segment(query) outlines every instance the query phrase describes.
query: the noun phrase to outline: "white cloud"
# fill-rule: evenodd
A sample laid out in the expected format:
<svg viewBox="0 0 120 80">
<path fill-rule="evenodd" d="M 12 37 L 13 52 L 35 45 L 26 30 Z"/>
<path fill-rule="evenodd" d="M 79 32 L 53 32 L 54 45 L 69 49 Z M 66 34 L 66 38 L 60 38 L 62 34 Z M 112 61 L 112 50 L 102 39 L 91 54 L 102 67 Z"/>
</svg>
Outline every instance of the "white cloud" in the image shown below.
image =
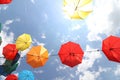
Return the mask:
<svg viewBox="0 0 120 80">
<path fill-rule="evenodd" d="M 41 45 L 44 46 L 45 44 L 46 43 L 42 43 L 38 41 L 35 39 L 33 39 L 33 43 L 35 44 L 36 42 L 37 45 Z"/>
<path fill-rule="evenodd" d="M 42 70 L 35 70 L 32 72 L 39 74 L 41 74 L 45 72 Z"/>
<path fill-rule="evenodd" d="M 31 0 L 32 3 L 35 4 L 35 0 Z"/>
<path fill-rule="evenodd" d="M 77 24 L 69 29 L 72 31 L 79 30 L 81 27 L 79 24 Z"/>
<path fill-rule="evenodd" d="M 56 78 L 52 80 L 64 80 L 66 78 L 64 77 L 56 77 Z"/>
<path fill-rule="evenodd" d="M 91 68 L 93 67 L 93 65 L 97 59 L 101 58 L 102 56 L 99 51 L 95 51 L 97 52 L 93 51 L 91 52 L 85 52 L 84 57 L 81 64 L 78 65 L 77 69 L 76 74 L 78 74 L 82 72 L 86 71 Z M 92 50 L 87 44 L 86 49 L 86 51 Z"/>
<path fill-rule="evenodd" d="M 120 65 L 118 65 L 115 71 L 114 70 L 114 74 L 117 76 L 120 76 Z"/>
<path fill-rule="evenodd" d="M 104 69 L 106 68 L 99 67 L 98 71 L 88 71 L 88 70 L 83 72 L 83 73 L 84 74 L 79 76 L 79 80 L 97 80 L 97 79 L 100 75 L 102 72 L 105 72 L 110 69 Z"/>
<path fill-rule="evenodd" d="M 96 33 L 92 32 L 90 32 L 87 37 L 89 41 L 103 40 L 100 38 L 102 37 L 99 37 Z"/>
<path fill-rule="evenodd" d="M 9 5 L 0 5 L 0 10 L 7 10 L 8 6 Z"/>
<path fill-rule="evenodd" d="M 118 21 L 120 21 L 120 15 L 119 17 L 120 7 L 117 5 L 120 5 L 120 1 L 116 0 L 94 0 L 94 4 L 93 13 L 88 17 L 86 21 L 88 28 L 89 32 L 90 30 L 88 37 L 88 38 L 90 41 L 95 40 L 96 40 L 97 37 L 97 40 L 100 40 L 100 36 L 99 38 L 98 34 L 107 34 L 105 35 L 116 34 L 120 29 L 119 25 L 120 27 L 120 25 Z"/>
<path fill-rule="evenodd" d="M 46 37 L 45 33 L 42 33 L 41 38 L 43 39 L 47 38 Z"/>
</svg>

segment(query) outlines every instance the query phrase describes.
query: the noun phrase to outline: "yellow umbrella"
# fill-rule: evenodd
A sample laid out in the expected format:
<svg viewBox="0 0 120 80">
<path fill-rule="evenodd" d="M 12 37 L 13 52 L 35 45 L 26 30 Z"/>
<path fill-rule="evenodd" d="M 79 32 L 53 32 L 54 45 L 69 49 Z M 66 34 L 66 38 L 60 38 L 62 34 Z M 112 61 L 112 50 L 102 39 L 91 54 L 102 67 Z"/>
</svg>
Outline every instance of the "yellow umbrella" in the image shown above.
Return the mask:
<svg viewBox="0 0 120 80">
<path fill-rule="evenodd" d="M 16 43 L 16 48 L 21 51 L 25 50 L 26 49 L 31 45 L 32 41 L 31 36 L 28 34 L 25 33 L 21 35 L 17 38 Z"/>
<path fill-rule="evenodd" d="M 47 61 L 49 57 L 47 49 L 42 46 L 33 46 L 29 52 L 27 54 L 26 62 L 34 68 L 38 68 L 39 67 L 44 66 Z"/>
<path fill-rule="evenodd" d="M 87 17 L 92 11 L 89 7 L 89 6 L 92 1 L 93 0 L 64 0 L 63 5 L 64 5 L 63 9 L 66 15 L 70 17 L 72 19 L 83 19 Z M 87 5 L 88 8 L 86 8 Z"/>
</svg>

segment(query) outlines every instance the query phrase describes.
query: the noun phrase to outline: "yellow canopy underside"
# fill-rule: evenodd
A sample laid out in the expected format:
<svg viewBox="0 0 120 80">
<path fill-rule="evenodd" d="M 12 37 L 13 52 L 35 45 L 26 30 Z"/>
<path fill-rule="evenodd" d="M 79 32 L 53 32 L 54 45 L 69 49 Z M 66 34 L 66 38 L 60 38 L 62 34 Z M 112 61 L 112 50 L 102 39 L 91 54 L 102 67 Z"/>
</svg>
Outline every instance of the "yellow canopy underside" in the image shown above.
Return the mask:
<svg viewBox="0 0 120 80">
<path fill-rule="evenodd" d="M 71 19 L 83 19 L 87 17 L 92 11 L 81 11 L 79 12 L 75 11 L 73 15 L 69 15 Z"/>
<path fill-rule="evenodd" d="M 64 3 L 64 7 L 68 6 L 66 7 L 68 8 L 64 8 L 65 15 L 66 14 L 67 15 L 72 19 L 83 19 L 87 17 L 92 11 L 93 10 L 80 10 L 81 7 L 83 7 L 92 2 L 92 0 L 64 0 L 63 5 Z M 70 10 L 66 10 L 69 9 L 73 10 L 75 11 L 71 13 L 73 14 L 71 14 Z M 73 5 L 74 5 L 74 6 L 73 7 Z M 79 9 L 76 9 L 77 8 Z M 75 9 L 76 10 L 74 10 L 74 9 Z"/>
<path fill-rule="evenodd" d="M 17 38 L 16 43 L 16 48 L 21 51 L 25 50 L 26 49 L 31 45 L 32 41 L 31 36 L 28 34 L 25 33 L 21 35 Z"/>
</svg>

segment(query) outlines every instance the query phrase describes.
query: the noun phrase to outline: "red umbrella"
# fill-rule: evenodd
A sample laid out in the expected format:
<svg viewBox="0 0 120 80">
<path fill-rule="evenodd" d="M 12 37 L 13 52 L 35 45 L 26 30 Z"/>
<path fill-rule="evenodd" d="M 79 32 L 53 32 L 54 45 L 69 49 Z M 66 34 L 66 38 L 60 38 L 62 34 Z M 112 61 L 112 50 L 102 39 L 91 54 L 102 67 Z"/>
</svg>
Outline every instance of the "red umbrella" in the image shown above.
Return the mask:
<svg viewBox="0 0 120 80">
<path fill-rule="evenodd" d="M 61 47 L 58 54 L 62 63 L 71 67 L 73 67 L 81 63 L 82 61 L 83 55 L 84 53 L 79 44 L 78 44 L 70 41 L 62 45 L 61 46 Z"/>
<path fill-rule="evenodd" d="M 11 74 L 7 76 L 5 80 L 18 80 L 18 77 L 16 75 L 12 74 Z"/>
<path fill-rule="evenodd" d="M 18 52 L 17 48 L 16 50 L 16 45 L 14 44 L 7 44 L 3 49 L 3 53 L 4 57 L 8 60 L 14 60 L 15 57 Z"/>
<path fill-rule="evenodd" d="M 12 0 L 0 0 L 0 4 L 8 4 L 12 2 Z"/>
<path fill-rule="evenodd" d="M 120 62 L 120 37 L 112 36 L 112 35 L 107 38 L 103 40 L 102 45 L 102 50 L 106 56 L 110 61 Z"/>
</svg>

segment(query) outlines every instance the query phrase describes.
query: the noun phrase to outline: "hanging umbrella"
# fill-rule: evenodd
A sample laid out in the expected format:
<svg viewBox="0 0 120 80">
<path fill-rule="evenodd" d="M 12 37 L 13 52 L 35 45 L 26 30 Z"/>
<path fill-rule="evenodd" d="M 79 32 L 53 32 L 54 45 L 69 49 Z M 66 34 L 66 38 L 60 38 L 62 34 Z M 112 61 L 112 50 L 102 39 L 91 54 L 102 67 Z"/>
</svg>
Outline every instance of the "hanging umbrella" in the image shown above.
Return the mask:
<svg viewBox="0 0 120 80">
<path fill-rule="evenodd" d="M 32 72 L 28 70 L 24 70 L 18 74 L 18 80 L 34 80 L 34 76 Z"/>
<path fill-rule="evenodd" d="M 15 71 L 18 66 L 18 63 L 16 63 L 13 65 L 11 65 L 12 61 L 8 60 L 7 59 L 3 65 L 4 71 L 4 72 L 8 74 L 6 75 L 13 73 L 11 72 Z"/>
<path fill-rule="evenodd" d="M 31 36 L 28 34 L 25 33 L 21 35 L 17 38 L 16 42 L 16 46 L 18 50 L 22 51 L 26 49 L 31 45 L 32 41 Z"/>
<path fill-rule="evenodd" d="M 63 11 L 64 9 L 65 14 L 71 18 L 72 19 L 83 19 L 87 17 L 92 11 L 90 8 L 90 3 L 91 5 L 92 0 L 64 0 L 63 5 L 64 3 Z M 87 8 L 86 9 L 86 7 L 87 7 Z"/>
<path fill-rule="evenodd" d="M 11 74 L 7 76 L 5 80 L 18 80 L 18 77 L 16 75 L 12 74 Z"/>
<path fill-rule="evenodd" d="M 12 0 L 0 0 L 0 4 L 8 4 L 12 2 Z"/>
<path fill-rule="evenodd" d="M 79 44 L 78 44 L 70 41 L 62 45 L 61 46 L 61 47 L 58 53 L 59 56 L 62 63 L 71 67 L 73 67 L 81 63 L 82 61 L 83 55 L 84 53 Z"/>
<path fill-rule="evenodd" d="M 4 47 L 3 48 L 3 54 L 5 58 L 9 60 L 13 60 L 18 52 L 17 48 L 16 50 L 16 45 L 14 44 L 8 44 Z"/>
<path fill-rule="evenodd" d="M 2 42 L 2 40 L 1 35 L 0 37 L 0 46 Z"/>
<path fill-rule="evenodd" d="M 120 37 L 112 36 L 112 35 L 103 40 L 102 45 L 102 50 L 103 52 L 110 61 L 119 62 L 120 64 Z"/>
<path fill-rule="evenodd" d="M 18 52 L 16 56 L 14 59 L 14 61 L 13 59 L 11 65 L 13 65 L 18 62 L 18 61 L 20 58 L 20 54 Z"/>
<path fill-rule="evenodd" d="M 5 75 L 9 75 L 4 71 L 4 66 L 2 65 L 0 65 L 0 75 L 7 76 Z"/>
<path fill-rule="evenodd" d="M 26 58 L 27 63 L 33 67 L 33 68 L 37 68 L 41 66 L 44 66 L 47 61 L 49 56 L 48 57 L 48 53 L 47 49 L 46 49 L 42 46 L 33 46 L 29 52 L 27 54 L 27 60 Z"/>
</svg>

